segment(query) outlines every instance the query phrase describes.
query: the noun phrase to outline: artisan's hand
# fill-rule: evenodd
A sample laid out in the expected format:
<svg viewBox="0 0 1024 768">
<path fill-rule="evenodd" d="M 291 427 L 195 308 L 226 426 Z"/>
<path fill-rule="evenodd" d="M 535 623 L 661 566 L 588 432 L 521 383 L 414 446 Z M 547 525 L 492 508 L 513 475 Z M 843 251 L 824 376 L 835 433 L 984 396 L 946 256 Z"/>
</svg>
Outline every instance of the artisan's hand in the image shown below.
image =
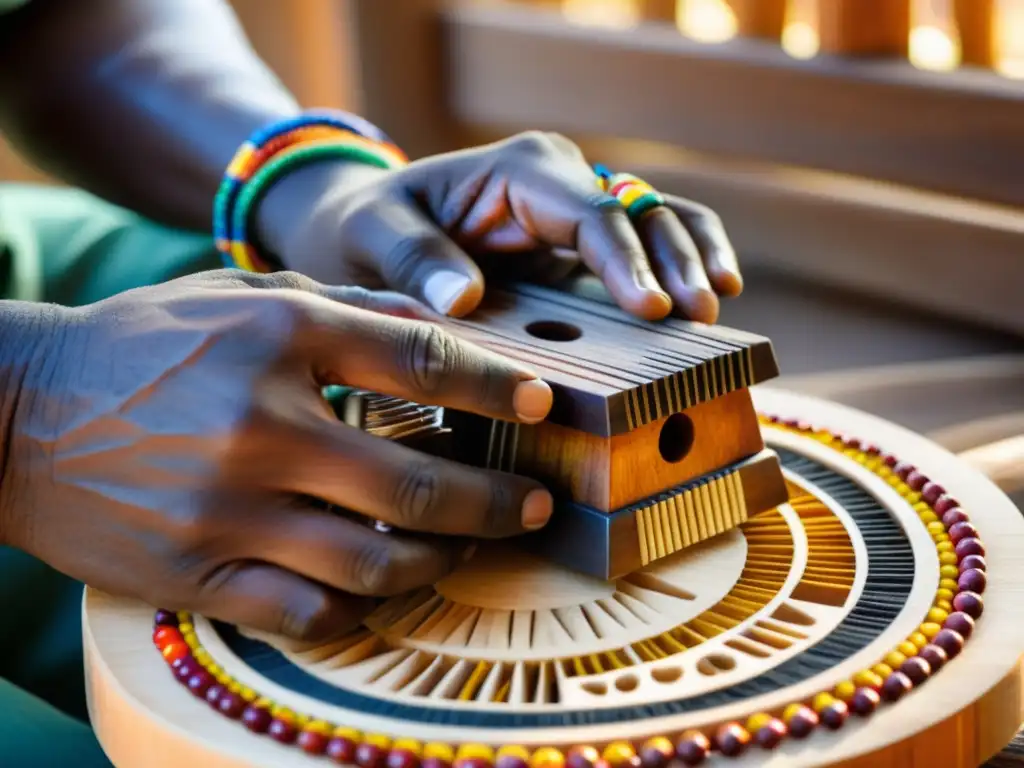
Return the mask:
<svg viewBox="0 0 1024 768">
<path fill-rule="evenodd" d="M 310 167 L 280 182 L 261 207 L 259 223 L 263 242 L 291 268 L 329 284 L 354 284 L 389 288 L 421 299 L 442 314 L 461 316 L 477 307 L 484 290 L 484 275 L 548 281 L 563 277 L 581 261 L 601 278 L 622 308 L 647 319 L 663 319 L 675 306 L 682 315 L 704 322 L 717 320 L 720 295 L 735 296 L 743 289 L 736 257 L 718 217 L 704 206 L 669 196 L 668 206 L 649 213 L 635 226 L 620 206 L 597 206 L 602 194 L 593 171 L 575 145 L 562 136 L 531 132 L 489 146 L 424 159 L 394 173 L 359 167 Z"/>
<path fill-rule="evenodd" d="M 321 395 L 321 385 L 343 384 L 510 420 L 540 421 L 551 406 L 551 390 L 526 368 L 455 339 L 436 324 L 378 314 L 428 313 L 403 295 L 376 296 L 362 289 L 329 289 L 290 273 L 263 276 L 220 271 L 126 293 L 79 310 L 67 310 L 38 366 L 22 377 L 0 496 L 1 543 L 19 547 L 92 586 L 176 610 L 192 610 L 234 623 L 305 639 L 326 639 L 357 625 L 375 605 L 371 596 L 390 595 L 435 582 L 466 557 L 473 538 L 510 536 L 544 524 L 551 510 L 550 494 L 534 481 L 439 460 L 337 422 Z M 311 496 L 417 534 L 386 534 L 316 507 Z"/>
</svg>

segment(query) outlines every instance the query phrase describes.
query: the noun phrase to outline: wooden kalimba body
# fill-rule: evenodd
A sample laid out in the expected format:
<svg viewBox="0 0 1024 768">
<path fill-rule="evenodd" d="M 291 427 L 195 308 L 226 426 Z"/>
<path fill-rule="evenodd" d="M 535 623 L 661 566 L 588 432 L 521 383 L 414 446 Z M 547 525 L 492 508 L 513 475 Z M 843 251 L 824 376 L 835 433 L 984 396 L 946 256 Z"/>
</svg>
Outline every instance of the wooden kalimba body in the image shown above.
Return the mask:
<svg viewBox="0 0 1024 768">
<path fill-rule="evenodd" d="M 389 600 L 353 634 L 327 646 L 308 646 L 187 615 L 176 615 L 90 591 L 85 603 L 85 637 L 92 715 L 100 740 L 117 766 L 308 766 L 337 763 L 373 768 L 666 768 L 673 761 L 771 765 L 974 766 L 1001 748 L 1015 734 L 1024 706 L 1019 660 L 1024 648 L 1024 628 L 1013 616 L 1024 595 L 1017 576 L 1024 561 L 1024 520 L 993 485 L 923 439 L 880 420 L 822 402 L 752 387 L 778 373 L 769 342 L 757 336 L 676 321 L 648 325 L 592 298 L 523 287 L 492 294 L 482 312 L 451 325 L 456 334 L 532 365 L 553 387 L 556 405 L 545 424 L 519 426 L 366 393 L 350 393 L 337 411 L 351 425 L 480 466 L 532 475 L 552 487 L 558 503 L 549 528 L 514 541 L 482 543 L 473 559 L 435 586 Z M 154 615 L 161 640 L 153 649 Z"/>
</svg>

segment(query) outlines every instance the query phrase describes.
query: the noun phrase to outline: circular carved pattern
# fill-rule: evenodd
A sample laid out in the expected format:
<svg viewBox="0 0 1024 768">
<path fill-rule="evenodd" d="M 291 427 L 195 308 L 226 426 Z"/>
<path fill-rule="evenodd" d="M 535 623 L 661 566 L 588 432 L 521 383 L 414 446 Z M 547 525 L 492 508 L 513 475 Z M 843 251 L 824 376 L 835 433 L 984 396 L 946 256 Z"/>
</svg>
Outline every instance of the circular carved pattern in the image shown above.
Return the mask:
<svg viewBox="0 0 1024 768">
<path fill-rule="evenodd" d="M 227 675 L 201 644 L 189 613 L 156 612 L 153 640 L 177 680 L 223 716 L 241 721 L 248 729 L 340 763 L 401 768 L 576 768 L 664 768 L 674 759 L 685 765 L 697 765 L 712 755 L 737 757 L 754 746 L 771 750 L 787 738 L 804 738 L 817 728 L 839 729 L 850 715 L 869 716 L 884 702 L 894 702 L 922 683 L 961 652 L 983 610 L 982 596 L 986 583 L 985 548 L 967 515 L 944 489 L 911 466 L 869 444 L 825 431 L 801 421 L 763 418 L 774 427 L 810 437 L 856 461 L 886 481 L 910 504 L 934 541 L 939 563 L 939 585 L 932 606 L 914 631 L 876 663 L 807 701 L 794 702 L 777 713 L 754 713 L 744 722 L 727 722 L 710 733 L 692 731 L 652 738 L 640 746 L 616 741 L 601 748 L 583 745 L 564 751 L 548 747 L 531 750 L 514 744 L 496 748 L 482 744 L 421 743 L 359 732 L 280 707 Z M 727 673 L 738 663 L 730 652 L 707 653 L 696 666 L 700 674 L 711 677 Z M 618 695 L 627 695 L 642 683 L 633 670 L 614 674 L 611 686 Z M 654 667 L 651 675 L 668 683 L 679 670 L 668 666 Z"/>
</svg>

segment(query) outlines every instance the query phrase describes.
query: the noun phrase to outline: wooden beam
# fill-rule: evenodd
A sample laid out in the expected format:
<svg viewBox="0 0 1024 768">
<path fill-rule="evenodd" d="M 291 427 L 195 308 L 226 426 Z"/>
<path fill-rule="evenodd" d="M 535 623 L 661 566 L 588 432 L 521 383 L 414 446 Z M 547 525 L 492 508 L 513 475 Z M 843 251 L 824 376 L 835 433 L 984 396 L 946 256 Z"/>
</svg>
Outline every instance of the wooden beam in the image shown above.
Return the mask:
<svg viewBox="0 0 1024 768">
<path fill-rule="evenodd" d="M 821 52 L 837 54 L 893 56 L 906 57 L 909 47 L 911 12 L 911 0 L 816 0 Z"/>
<path fill-rule="evenodd" d="M 998 59 L 998 48 L 995 31 L 996 13 L 996 0 L 953 0 L 954 17 L 959 35 L 961 50 L 961 59 L 964 64 L 990 68 L 994 67 Z"/>
<path fill-rule="evenodd" d="M 745 37 L 762 38 L 767 40 L 780 41 L 784 30 L 787 8 L 787 0 L 727 0 L 736 18 L 738 34 Z"/>
<path fill-rule="evenodd" d="M 668 26 L 646 25 L 627 32 L 575 26 L 557 14 L 495 2 L 482 5 L 460 1 L 445 13 L 449 105 L 457 118 L 469 124 L 517 129 L 540 128 L 575 134 L 652 140 L 703 151 L 858 175 L 989 201 L 1024 206 L 1024 92 L 1017 83 L 985 71 L 927 72 L 899 62 L 823 57 L 806 61 L 792 59 L 776 45 L 742 38 L 713 46 L 689 41 Z"/>
</svg>

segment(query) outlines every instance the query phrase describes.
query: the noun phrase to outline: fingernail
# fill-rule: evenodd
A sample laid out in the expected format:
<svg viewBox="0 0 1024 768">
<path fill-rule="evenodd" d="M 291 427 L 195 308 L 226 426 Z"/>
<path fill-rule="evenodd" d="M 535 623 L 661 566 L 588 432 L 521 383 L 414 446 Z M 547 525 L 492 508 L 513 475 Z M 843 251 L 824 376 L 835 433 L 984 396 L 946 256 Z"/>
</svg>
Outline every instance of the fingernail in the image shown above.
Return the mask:
<svg viewBox="0 0 1024 768">
<path fill-rule="evenodd" d="M 476 553 L 478 545 L 476 543 L 472 543 L 463 551 L 461 561 L 465 562 L 469 561 L 473 556 Z"/>
<path fill-rule="evenodd" d="M 688 303 L 689 313 L 690 317 L 696 321 L 708 324 L 713 324 L 717 320 L 720 308 L 720 304 L 717 296 L 711 291 L 704 289 L 696 289 L 691 292 L 691 298 Z"/>
<path fill-rule="evenodd" d="M 465 275 L 456 271 L 442 269 L 434 272 L 427 279 L 423 287 L 423 294 L 427 301 L 436 311 L 446 315 L 462 296 L 472 280 Z"/>
<path fill-rule="evenodd" d="M 526 423 L 535 423 L 543 420 L 548 414 L 551 408 L 553 400 L 553 394 L 548 384 L 541 379 L 531 379 L 519 382 L 513 394 L 513 408 L 519 419 Z"/>
<path fill-rule="evenodd" d="M 553 500 L 551 496 L 546 490 L 537 489 L 528 493 L 524 501 L 522 509 L 522 526 L 528 530 L 535 530 L 544 526 L 550 518 L 553 510 Z"/>
</svg>

